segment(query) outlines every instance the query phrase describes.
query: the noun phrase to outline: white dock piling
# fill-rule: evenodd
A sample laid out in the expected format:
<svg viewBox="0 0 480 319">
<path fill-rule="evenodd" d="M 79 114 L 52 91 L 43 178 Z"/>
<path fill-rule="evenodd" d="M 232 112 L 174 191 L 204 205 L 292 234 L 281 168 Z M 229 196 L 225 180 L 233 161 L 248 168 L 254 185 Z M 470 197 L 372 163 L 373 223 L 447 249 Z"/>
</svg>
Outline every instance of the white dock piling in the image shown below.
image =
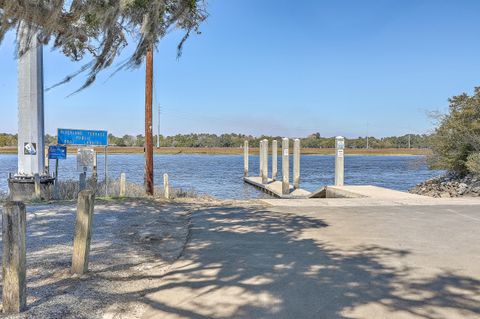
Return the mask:
<svg viewBox="0 0 480 319">
<path fill-rule="evenodd" d="M 294 140 L 293 157 L 293 183 L 294 189 L 299 189 L 300 179 L 300 142 L 299 138 Z"/>
<path fill-rule="evenodd" d="M 282 194 L 286 195 L 290 193 L 289 184 L 289 139 L 287 138 L 283 138 L 282 141 Z"/>
<path fill-rule="evenodd" d="M 275 181 L 276 181 L 277 177 L 277 170 L 278 172 L 277 165 L 277 151 L 278 153 L 277 146 L 277 140 L 273 140 L 272 143 L 272 180 Z"/>
<path fill-rule="evenodd" d="M 344 147 L 345 143 L 344 141 L 344 137 L 340 136 L 337 136 L 336 139 L 335 165 L 335 186 L 343 186 L 344 184 Z"/>
<path fill-rule="evenodd" d="M 259 175 L 261 178 L 264 174 L 263 173 L 263 161 L 264 157 L 263 156 L 264 146 L 264 142 L 262 139 L 259 143 Z"/>
<path fill-rule="evenodd" d="M 249 142 L 246 140 L 244 143 L 244 177 L 246 177 L 248 176 L 249 164 Z"/>
<path fill-rule="evenodd" d="M 263 166 L 262 173 L 262 182 L 263 184 L 267 184 L 268 182 L 268 140 L 264 139 L 263 142 L 263 158 L 262 162 Z"/>
</svg>

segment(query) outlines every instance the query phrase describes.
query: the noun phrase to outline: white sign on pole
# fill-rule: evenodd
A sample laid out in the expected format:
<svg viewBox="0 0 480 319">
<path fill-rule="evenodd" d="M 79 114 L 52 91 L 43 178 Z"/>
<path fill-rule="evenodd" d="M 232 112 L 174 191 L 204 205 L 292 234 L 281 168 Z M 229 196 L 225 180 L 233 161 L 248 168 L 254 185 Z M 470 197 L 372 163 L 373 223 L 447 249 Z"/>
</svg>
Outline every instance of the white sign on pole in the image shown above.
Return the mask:
<svg viewBox="0 0 480 319">
<path fill-rule="evenodd" d="M 80 172 L 85 172 L 89 170 L 93 169 L 95 152 L 93 148 L 78 148 L 77 153 L 77 171 Z"/>
</svg>

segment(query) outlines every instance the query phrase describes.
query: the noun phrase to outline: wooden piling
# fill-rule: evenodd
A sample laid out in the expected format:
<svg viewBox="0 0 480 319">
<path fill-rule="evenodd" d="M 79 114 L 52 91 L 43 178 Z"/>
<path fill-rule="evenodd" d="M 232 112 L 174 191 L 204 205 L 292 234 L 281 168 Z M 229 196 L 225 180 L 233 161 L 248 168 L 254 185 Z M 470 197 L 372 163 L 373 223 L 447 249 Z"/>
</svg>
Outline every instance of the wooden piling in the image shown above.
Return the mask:
<svg viewBox="0 0 480 319">
<path fill-rule="evenodd" d="M 244 177 L 246 177 L 248 176 L 249 164 L 249 143 L 246 139 L 246 141 L 244 141 Z"/>
<path fill-rule="evenodd" d="M 35 194 L 36 198 L 41 198 L 41 187 L 39 174 L 34 174 L 34 184 Z"/>
<path fill-rule="evenodd" d="M 2 227 L 3 255 L 2 259 L 3 269 L 3 313 L 19 313 L 26 309 L 26 216 L 26 209 L 24 204 L 20 202 L 7 202 L 4 206 L 2 217 L 3 218 Z"/>
<path fill-rule="evenodd" d="M 92 224 L 95 198 L 94 193 L 90 190 L 82 190 L 78 196 L 77 211 L 73 249 L 71 273 L 82 275 L 88 271 L 88 262 L 90 247 L 92 228 Z"/>
<path fill-rule="evenodd" d="M 126 175 L 125 173 L 121 173 L 120 176 L 120 191 L 119 196 L 121 197 L 125 197 L 126 191 Z"/>
<path fill-rule="evenodd" d="M 169 178 L 167 173 L 166 172 L 163 176 L 164 190 L 164 197 L 167 199 L 171 198 L 170 197 L 169 182 Z"/>
<path fill-rule="evenodd" d="M 86 189 L 86 172 L 84 172 L 79 174 L 79 191 L 81 191 L 85 189 Z"/>
<path fill-rule="evenodd" d="M 277 163 L 277 159 L 278 151 L 277 140 L 273 140 L 272 143 L 272 180 L 275 181 L 276 181 L 277 177 L 277 170 L 278 172 Z"/>
<path fill-rule="evenodd" d="M 300 179 L 300 142 L 299 138 L 294 140 L 293 157 L 293 183 L 294 189 L 299 189 Z"/>
<path fill-rule="evenodd" d="M 282 141 L 282 195 L 286 195 L 290 193 L 289 174 L 289 139 L 287 138 L 283 138 Z"/>
</svg>

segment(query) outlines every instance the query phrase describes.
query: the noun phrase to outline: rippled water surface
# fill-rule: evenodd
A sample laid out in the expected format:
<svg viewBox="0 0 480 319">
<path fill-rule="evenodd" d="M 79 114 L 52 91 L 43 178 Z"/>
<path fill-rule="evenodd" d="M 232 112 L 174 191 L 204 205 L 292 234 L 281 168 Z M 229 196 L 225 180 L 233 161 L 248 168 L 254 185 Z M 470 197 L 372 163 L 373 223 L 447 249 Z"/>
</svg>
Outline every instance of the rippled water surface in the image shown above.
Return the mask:
<svg viewBox="0 0 480 319">
<path fill-rule="evenodd" d="M 251 198 L 264 197 L 262 193 L 242 181 L 243 171 L 243 155 L 192 155 L 156 155 L 154 160 L 155 168 L 155 185 L 162 185 L 163 173 L 168 173 L 171 186 L 192 189 L 201 194 L 207 194 L 220 198 Z M 441 174 L 442 172 L 428 169 L 424 157 L 420 156 L 346 156 L 345 161 L 345 184 L 370 184 L 405 191 L 424 180 Z M 314 190 L 321 186 L 334 184 L 334 156 L 307 155 L 301 157 L 301 187 L 310 191 Z M 108 155 L 108 172 L 110 178 L 118 178 L 121 172 L 126 172 L 128 180 L 138 183 L 143 183 L 143 167 L 144 163 L 143 154 L 127 155 Z M 16 171 L 17 159 L 16 155 L 0 155 L 0 191 L 7 191 L 7 173 Z M 60 161 L 59 168 L 59 179 L 79 179 L 76 170 L 76 156 L 69 156 L 66 160 Z M 250 156 L 250 175 L 258 175 L 258 156 Z M 103 177 L 104 171 L 104 156 L 98 155 L 99 176 Z M 278 168 L 282 167 L 279 159 Z M 55 162 L 51 161 L 51 168 Z"/>
</svg>

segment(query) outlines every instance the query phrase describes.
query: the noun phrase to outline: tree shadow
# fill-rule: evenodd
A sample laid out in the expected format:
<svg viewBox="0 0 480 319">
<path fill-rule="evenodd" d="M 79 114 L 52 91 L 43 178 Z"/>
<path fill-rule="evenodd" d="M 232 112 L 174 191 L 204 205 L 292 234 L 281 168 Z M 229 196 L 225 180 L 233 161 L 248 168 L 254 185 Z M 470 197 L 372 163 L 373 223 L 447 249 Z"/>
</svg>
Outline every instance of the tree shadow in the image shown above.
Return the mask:
<svg viewBox="0 0 480 319">
<path fill-rule="evenodd" d="M 191 239 L 178 268 L 167 274 L 162 285 L 146 296 L 147 303 L 162 315 L 173 314 L 183 317 L 196 318 L 228 318 L 232 317 L 253 318 L 326 318 L 349 317 L 356 318 L 389 317 L 396 315 L 426 318 L 451 318 L 453 314 L 462 317 L 480 317 L 480 279 L 463 276 L 447 271 L 430 278 L 414 278 L 416 269 L 405 266 L 401 261 L 410 254 L 408 250 L 387 248 L 376 245 L 361 245 L 349 250 L 340 250 L 332 244 L 308 238 L 308 231 L 331 227 L 320 219 L 291 214 L 279 214 L 266 210 L 233 208 L 214 208 L 198 211 L 193 217 Z M 185 299 L 179 298 L 171 298 L 183 294 Z"/>
<path fill-rule="evenodd" d="M 148 305 L 144 318 L 180 317 L 185 318 L 364 318 L 417 317 L 430 319 L 460 317 L 480 317 L 480 280 L 445 270 L 430 277 L 417 276 L 417 269 L 401 262 L 411 254 L 408 249 L 394 249 L 377 245 L 360 245 L 347 249 L 340 249 L 332 242 L 317 239 L 310 233 L 321 232 L 333 227 L 320 218 L 286 213 L 277 213 L 265 208 L 236 206 L 208 207 L 202 204 L 153 205 L 147 201 L 131 201 L 121 205 L 111 204 L 108 209 L 95 215 L 89 276 L 76 278 L 69 275 L 71 245 L 73 241 L 74 211 L 69 206 L 53 217 L 40 216 L 28 226 L 29 241 L 40 242 L 29 247 L 28 261 L 34 275 L 28 277 L 28 294 L 34 297 L 29 304 L 28 316 L 33 317 L 48 308 L 47 313 L 53 317 L 83 317 L 97 317 L 113 304 L 117 305 L 117 314 L 133 310 L 125 305 L 132 303 Z M 181 219 L 175 213 L 183 210 L 195 210 L 189 220 L 189 241 L 183 253 L 175 246 L 172 253 L 167 252 L 172 231 L 185 222 L 185 215 Z M 165 242 L 154 240 L 141 242 L 138 235 L 159 226 L 161 222 L 169 231 L 158 234 Z M 164 267 L 180 257 L 167 272 Z"/>
</svg>

